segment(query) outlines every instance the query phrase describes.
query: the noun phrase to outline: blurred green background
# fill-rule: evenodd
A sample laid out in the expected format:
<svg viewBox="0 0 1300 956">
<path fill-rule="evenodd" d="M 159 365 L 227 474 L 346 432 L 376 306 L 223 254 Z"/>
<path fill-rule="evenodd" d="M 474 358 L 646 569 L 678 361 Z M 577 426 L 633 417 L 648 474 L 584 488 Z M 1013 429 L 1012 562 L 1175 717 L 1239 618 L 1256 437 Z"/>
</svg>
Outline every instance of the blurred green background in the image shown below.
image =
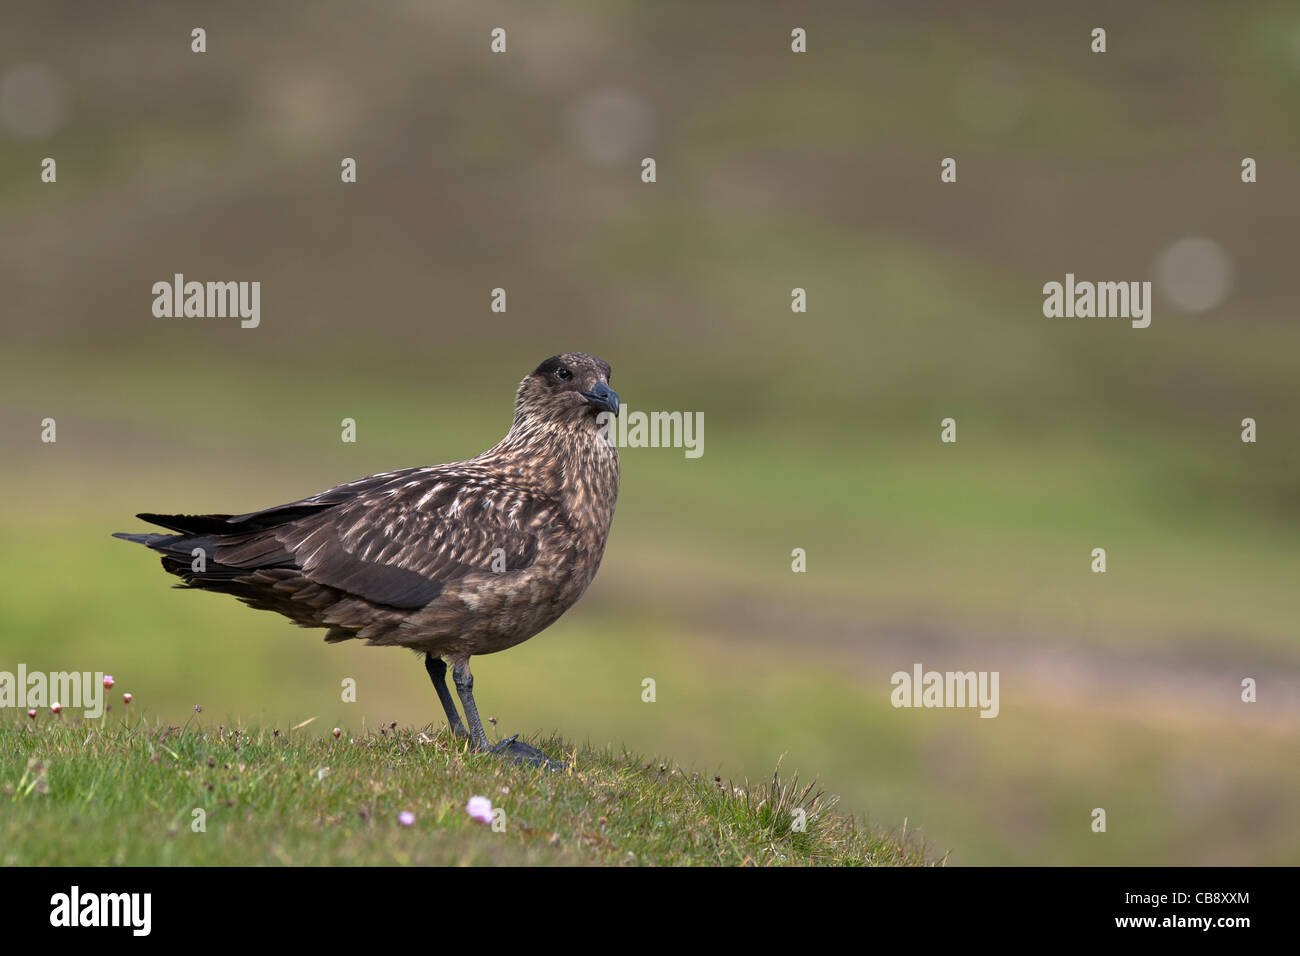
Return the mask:
<svg viewBox="0 0 1300 956">
<path fill-rule="evenodd" d="M 108 535 L 142 528 L 135 511 L 251 511 L 377 471 L 472 457 L 505 433 L 517 380 L 556 351 L 585 350 L 607 359 L 627 407 L 704 412 L 704 456 L 690 461 L 677 449 L 625 449 L 619 510 L 602 571 L 583 602 L 543 635 L 509 653 L 475 660 L 479 704 L 504 733 L 547 731 L 648 752 L 739 780 L 798 770 L 878 825 L 907 826 L 952 863 L 1300 863 L 1300 588 L 1296 275 L 1300 209 L 1300 13 L 1293 3 L 1006 4 L 348 3 L 114 4 L 8 3 L 0 38 L 0 249 L 5 308 L 0 383 L 0 670 L 107 670 L 150 716 L 285 725 L 316 716 L 316 729 L 441 721 L 423 669 L 412 655 L 321 638 L 220 596 L 172 591 L 153 557 Z M 912 667 L 1001 672 L 1001 714 L 891 708 L 889 675 Z M 1082 279 L 1154 281 L 1154 321 L 1043 318 L 1041 286 L 1069 272 Z M 262 282 L 262 323 L 152 317 L 153 282 L 187 278 Z M 1239 702 L 1242 677 L 1259 680 L 1259 703 Z M 939 420 L 957 419 L 958 444 L 939 443 Z M 941 158 L 958 159 L 958 183 L 939 183 Z M 507 29 L 508 53 L 489 53 L 491 28 Z M 1259 183 L 1240 182 L 1242 157 L 1258 160 Z M 1107 548 L 1109 572 L 1089 572 L 1092 548 Z M 1108 29 L 1108 53 L 1089 52 L 1094 26 Z M 357 159 L 358 183 L 340 183 L 341 158 Z M 492 288 L 508 290 L 508 313 L 489 312 Z M 39 182 L 43 157 L 57 158 L 57 184 Z M 658 182 L 640 182 L 641 157 L 656 158 Z M 789 52 L 794 26 L 808 31 L 808 53 Z M 1092 808 L 1108 810 L 1108 833 L 1090 832 Z M 208 53 L 190 52 L 192 27 L 206 28 Z M 808 313 L 790 312 L 792 288 L 807 289 Z M 791 573 L 791 549 L 807 549 L 808 573 Z M 358 421 L 356 445 L 339 441 L 344 416 Z M 358 680 L 358 703 L 340 702 L 343 678 Z M 39 441 L 44 417 L 57 419 L 57 444 Z M 1259 442 L 1240 442 L 1246 416 L 1258 420 Z M 641 702 L 643 678 L 657 681 L 657 702 Z"/>
</svg>

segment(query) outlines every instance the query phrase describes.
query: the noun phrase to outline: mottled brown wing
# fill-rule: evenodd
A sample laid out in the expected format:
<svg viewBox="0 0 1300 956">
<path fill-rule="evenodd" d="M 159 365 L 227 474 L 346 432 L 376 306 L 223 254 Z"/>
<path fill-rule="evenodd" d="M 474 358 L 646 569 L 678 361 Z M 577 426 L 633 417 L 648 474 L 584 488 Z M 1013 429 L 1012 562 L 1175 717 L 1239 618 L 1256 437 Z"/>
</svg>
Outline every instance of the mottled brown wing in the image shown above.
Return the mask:
<svg viewBox="0 0 1300 956">
<path fill-rule="evenodd" d="M 439 596 L 446 585 L 475 572 L 514 571 L 529 567 L 536 559 L 541 533 L 560 518 L 555 502 L 492 476 L 463 468 L 414 469 L 366 479 L 256 516 L 264 523 L 275 510 L 295 515 L 292 519 L 219 547 L 216 557 L 220 564 L 237 567 L 263 567 L 288 557 L 308 580 L 384 606 L 421 609 Z M 323 510 L 303 516 L 302 509 L 324 504 Z"/>
</svg>

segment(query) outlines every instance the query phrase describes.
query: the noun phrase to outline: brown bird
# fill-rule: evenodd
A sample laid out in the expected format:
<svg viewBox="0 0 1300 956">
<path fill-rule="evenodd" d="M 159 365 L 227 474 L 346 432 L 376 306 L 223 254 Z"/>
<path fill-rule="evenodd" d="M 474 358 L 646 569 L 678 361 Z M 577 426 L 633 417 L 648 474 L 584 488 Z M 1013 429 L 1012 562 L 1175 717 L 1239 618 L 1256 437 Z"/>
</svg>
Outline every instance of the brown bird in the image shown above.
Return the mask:
<svg viewBox="0 0 1300 956">
<path fill-rule="evenodd" d="M 600 412 L 619 413 L 619 396 L 609 387 L 610 365 L 586 353 L 565 353 L 543 361 L 517 388 L 513 426 L 498 444 L 471 460 L 437 466 L 408 468 L 359 479 L 295 502 L 241 515 L 137 515 L 175 534 L 115 534 L 161 553 L 163 569 L 184 579 L 180 586 L 231 594 L 252 607 L 279 612 L 304 627 L 327 627 L 326 642 L 365 639 L 369 644 L 402 646 L 421 653 L 453 734 L 470 739 L 472 747 L 547 766 L 545 755 L 512 737 L 490 749 L 474 700 L 470 657 L 512 648 L 548 627 L 581 597 L 602 561 L 620 484 L 618 455 Z M 466 731 L 444 680 L 448 663 L 465 715 Z"/>
</svg>

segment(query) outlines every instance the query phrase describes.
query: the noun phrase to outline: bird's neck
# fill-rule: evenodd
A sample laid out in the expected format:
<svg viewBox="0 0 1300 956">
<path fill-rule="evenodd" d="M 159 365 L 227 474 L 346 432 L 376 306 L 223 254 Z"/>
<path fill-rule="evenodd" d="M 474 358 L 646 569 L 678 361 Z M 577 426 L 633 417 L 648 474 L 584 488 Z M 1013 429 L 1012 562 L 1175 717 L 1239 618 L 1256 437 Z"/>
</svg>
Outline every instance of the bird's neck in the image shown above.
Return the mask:
<svg viewBox="0 0 1300 956">
<path fill-rule="evenodd" d="M 582 530 L 603 542 L 611 524 L 619 483 L 619 462 L 617 450 L 591 416 L 583 414 L 570 418 L 535 420 L 523 415 L 517 416 L 510 430 L 500 443 L 480 457 L 489 458 L 499 471 L 561 502 L 566 513 L 581 524 Z"/>
</svg>

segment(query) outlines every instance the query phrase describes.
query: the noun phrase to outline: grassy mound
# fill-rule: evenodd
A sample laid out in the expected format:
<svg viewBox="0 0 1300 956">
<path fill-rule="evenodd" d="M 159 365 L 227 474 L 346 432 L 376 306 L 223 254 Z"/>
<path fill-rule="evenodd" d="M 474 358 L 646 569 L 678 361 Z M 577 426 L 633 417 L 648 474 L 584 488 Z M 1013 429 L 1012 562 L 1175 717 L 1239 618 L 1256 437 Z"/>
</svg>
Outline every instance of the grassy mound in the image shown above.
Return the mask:
<svg viewBox="0 0 1300 956">
<path fill-rule="evenodd" d="M 43 712 L 37 722 L 7 720 L 0 729 L 0 862 L 6 865 L 58 864 L 181 865 L 367 864 L 918 865 L 924 854 L 905 837 L 883 834 L 832 811 L 836 800 L 795 779 L 739 788 L 718 778 L 625 753 L 575 748 L 556 738 L 533 742 L 551 755 L 566 754 L 571 768 L 557 774 L 471 753 L 446 735 L 384 727 L 373 733 L 339 735 L 304 727 L 286 730 L 148 724 L 99 725 L 55 719 Z M 465 809 L 473 796 L 487 797 L 494 811 L 493 823 L 477 821 Z"/>
</svg>

